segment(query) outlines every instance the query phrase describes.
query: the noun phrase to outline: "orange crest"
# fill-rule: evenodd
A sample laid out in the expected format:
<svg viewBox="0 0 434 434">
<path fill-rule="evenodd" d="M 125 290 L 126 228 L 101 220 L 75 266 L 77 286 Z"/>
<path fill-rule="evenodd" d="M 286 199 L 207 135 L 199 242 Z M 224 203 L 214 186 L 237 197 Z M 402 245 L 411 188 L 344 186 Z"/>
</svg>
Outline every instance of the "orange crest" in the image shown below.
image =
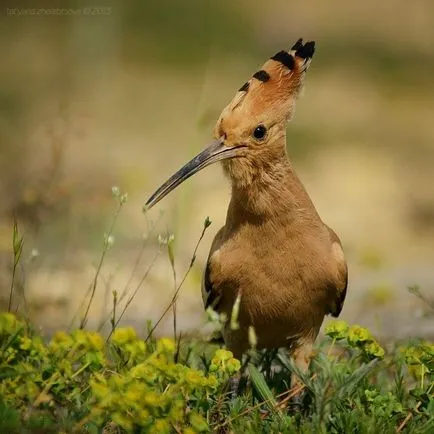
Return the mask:
<svg viewBox="0 0 434 434">
<path fill-rule="evenodd" d="M 280 51 L 264 63 L 261 69 L 254 74 L 239 90 L 234 98 L 222 113 L 221 118 L 225 117 L 238 108 L 242 109 L 243 113 L 251 117 L 265 116 L 270 117 L 277 121 L 282 120 L 290 120 L 293 114 L 295 101 L 302 87 L 304 76 L 315 50 L 315 45 L 313 41 L 304 44 L 300 38 L 289 51 Z"/>
</svg>

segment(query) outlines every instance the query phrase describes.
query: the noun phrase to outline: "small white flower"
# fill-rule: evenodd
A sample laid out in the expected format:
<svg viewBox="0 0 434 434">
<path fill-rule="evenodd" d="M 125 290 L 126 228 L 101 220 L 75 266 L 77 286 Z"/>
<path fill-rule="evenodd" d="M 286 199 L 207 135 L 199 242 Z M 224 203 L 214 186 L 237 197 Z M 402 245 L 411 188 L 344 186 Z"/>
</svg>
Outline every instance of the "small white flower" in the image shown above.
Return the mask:
<svg viewBox="0 0 434 434">
<path fill-rule="evenodd" d="M 32 248 L 31 253 L 30 251 L 30 256 L 32 259 L 37 258 L 40 254 L 38 249 L 36 248 Z"/>
<path fill-rule="evenodd" d="M 118 198 L 120 195 L 120 191 L 119 187 L 115 186 L 113 186 L 111 190 L 112 191 L 112 195 L 116 198 Z"/>
<path fill-rule="evenodd" d="M 158 237 L 158 241 L 160 245 L 169 245 L 173 242 L 175 237 L 174 234 L 170 234 L 166 236 L 159 234 Z"/>
<path fill-rule="evenodd" d="M 123 193 L 120 197 L 120 203 L 123 204 L 127 202 L 128 198 L 128 193 Z"/>
<path fill-rule="evenodd" d="M 104 236 L 104 240 L 107 247 L 112 247 L 115 241 L 115 237 L 111 234 L 105 234 Z"/>
<path fill-rule="evenodd" d="M 40 254 L 38 249 L 34 248 L 32 248 L 30 252 L 29 259 L 28 257 L 28 262 L 30 263 L 36 260 L 37 256 L 38 258 Z"/>
</svg>

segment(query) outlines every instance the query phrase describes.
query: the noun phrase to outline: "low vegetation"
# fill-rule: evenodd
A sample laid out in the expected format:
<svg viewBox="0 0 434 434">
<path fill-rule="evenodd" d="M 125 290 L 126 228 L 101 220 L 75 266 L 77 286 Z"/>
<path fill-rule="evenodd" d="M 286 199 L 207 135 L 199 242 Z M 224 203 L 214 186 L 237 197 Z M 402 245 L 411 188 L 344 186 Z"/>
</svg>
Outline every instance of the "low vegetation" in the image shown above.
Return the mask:
<svg viewBox="0 0 434 434">
<path fill-rule="evenodd" d="M 340 321 L 330 322 L 325 330 L 326 336 L 312 362 L 311 374 L 303 376 L 305 390 L 290 390 L 289 378 L 296 370 L 284 353 L 252 353 L 243 367 L 228 351 L 206 343 L 194 341 L 175 342 L 167 338 L 142 340 L 132 328 L 117 328 L 107 341 L 99 333 L 78 329 L 70 333 L 60 332 L 47 342 L 24 321 L 9 313 L 0 315 L 0 433 L 55 433 L 66 432 L 111 433 L 173 433 L 232 432 L 306 433 L 319 432 L 342 433 L 434 433 L 434 344 L 416 342 L 386 351 L 371 335 L 367 329 Z M 243 374 L 238 395 L 234 395 L 228 386 L 230 377 L 241 369 Z"/>
</svg>

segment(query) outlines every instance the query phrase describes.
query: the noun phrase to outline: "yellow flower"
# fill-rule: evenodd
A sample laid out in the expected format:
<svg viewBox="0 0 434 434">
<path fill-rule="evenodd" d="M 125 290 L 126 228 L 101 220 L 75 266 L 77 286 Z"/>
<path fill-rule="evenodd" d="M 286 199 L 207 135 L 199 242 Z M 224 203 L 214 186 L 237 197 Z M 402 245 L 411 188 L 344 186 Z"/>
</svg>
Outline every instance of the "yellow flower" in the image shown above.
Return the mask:
<svg viewBox="0 0 434 434">
<path fill-rule="evenodd" d="M 220 370 L 224 373 L 227 373 L 231 375 L 240 369 L 241 365 L 239 360 L 238 360 L 233 357 L 233 353 L 227 350 L 220 349 L 215 352 L 213 359 L 212 357 L 211 363 L 209 368 L 210 372 L 215 372 Z"/>
<path fill-rule="evenodd" d="M 30 350 L 32 346 L 32 339 L 31 339 L 27 336 L 22 336 L 20 340 L 20 349 L 23 350 Z"/>
<path fill-rule="evenodd" d="M 72 336 L 73 340 L 74 338 L 75 343 L 78 347 L 82 347 L 87 348 L 88 346 L 88 340 L 86 334 L 87 332 L 83 330 L 78 329 L 78 330 L 73 331 Z"/>
<path fill-rule="evenodd" d="M 150 428 L 149 433 L 156 434 L 170 434 L 170 427 L 171 429 L 169 422 L 165 419 L 157 419 Z"/>
<path fill-rule="evenodd" d="M 375 341 L 366 344 L 363 348 L 363 349 L 368 355 L 379 358 L 383 358 L 385 353 L 384 349 Z"/>
<path fill-rule="evenodd" d="M 38 355 L 42 355 L 46 353 L 46 347 L 41 337 L 39 336 L 32 336 L 31 341 L 32 342 L 31 347 L 31 355 L 33 356 Z"/>
<path fill-rule="evenodd" d="M 57 370 L 58 368 L 59 372 L 68 377 L 72 376 L 73 373 L 72 368 L 70 361 L 66 358 L 64 358 L 59 361 L 57 365 Z"/>
<path fill-rule="evenodd" d="M 110 392 L 110 388 L 106 384 L 101 382 L 102 381 L 96 381 L 96 379 L 91 379 L 90 381 L 90 385 L 92 392 L 96 399 L 101 400 L 105 398 Z"/>
<path fill-rule="evenodd" d="M 364 342 L 368 342 L 373 340 L 372 336 L 368 329 L 365 328 L 358 325 L 354 325 L 349 328 L 347 339 L 349 344 L 352 345 L 356 345 Z"/>
<path fill-rule="evenodd" d="M 145 380 L 148 384 L 155 382 L 156 378 L 157 379 L 158 372 L 151 366 L 144 363 L 141 363 L 131 368 L 130 372 L 130 376 L 135 379 L 141 379 Z"/>
<path fill-rule="evenodd" d="M 137 416 L 140 421 L 140 424 L 143 425 L 147 425 L 151 416 L 148 410 L 143 408 L 139 408 L 141 409 L 137 412 Z"/>
<path fill-rule="evenodd" d="M 218 365 L 214 363 L 211 363 L 209 367 L 209 371 L 212 372 L 216 372 L 218 369 Z"/>
<path fill-rule="evenodd" d="M 126 413 L 116 411 L 111 414 L 111 418 L 114 423 L 120 427 L 127 431 L 132 431 L 133 427 L 133 421 L 131 417 Z"/>
<path fill-rule="evenodd" d="M 157 352 L 167 353 L 171 353 L 170 354 L 175 352 L 175 343 L 173 339 L 167 338 L 162 338 L 158 340 L 157 345 Z"/>
<path fill-rule="evenodd" d="M 422 342 L 416 346 L 411 346 L 403 350 L 405 362 L 409 365 L 423 365 L 424 372 L 432 372 L 434 369 L 434 345 L 427 342 Z"/>
<path fill-rule="evenodd" d="M 233 358 L 233 353 L 230 351 L 222 349 L 219 349 L 215 352 L 214 359 L 224 361 L 228 360 L 232 358 Z"/>
<path fill-rule="evenodd" d="M 16 316 L 10 313 L 2 313 L 0 316 L 0 334 L 10 334 L 13 332 L 18 328 L 22 327 L 22 324 L 17 320 Z"/>
<path fill-rule="evenodd" d="M 240 361 L 234 358 L 231 358 L 227 363 L 227 370 L 230 375 L 234 374 L 236 372 L 241 368 L 241 364 Z"/>
<path fill-rule="evenodd" d="M 114 344 L 118 346 L 122 346 L 127 343 L 133 342 L 137 339 L 137 335 L 134 329 L 130 327 L 126 327 L 128 328 L 120 328 L 116 329 L 112 336 L 111 340 Z"/>
<path fill-rule="evenodd" d="M 135 403 L 141 401 L 142 398 L 146 391 L 145 387 L 143 384 L 139 383 L 132 383 L 124 393 L 124 399 L 130 403 Z"/>
<path fill-rule="evenodd" d="M 190 423 L 194 429 L 198 432 L 200 432 L 209 431 L 209 427 L 207 421 L 199 414 L 192 410 L 189 414 L 189 419 Z"/>
<path fill-rule="evenodd" d="M 158 407 L 160 404 L 160 397 L 157 393 L 153 391 L 149 391 L 145 396 L 144 399 L 144 403 L 150 407 Z"/>
<path fill-rule="evenodd" d="M 219 383 L 218 382 L 217 377 L 216 379 L 215 375 L 212 374 L 208 376 L 208 386 L 213 389 L 215 389 L 217 388 Z"/>
<path fill-rule="evenodd" d="M 61 331 L 56 333 L 49 344 L 49 348 L 54 352 L 59 351 L 63 351 L 70 350 L 72 347 L 74 342 L 72 338 L 69 334 L 66 333 Z"/>
<path fill-rule="evenodd" d="M 201 372 L 193 370 L 189 370 L 185 375 L 185 379 L 188 383 L 190 385 L 193 387 L 202 385 L 203 375 Z"/>
<path fill-rule="evenodd" d="M 348 324 L 344 321 L 340 320 L 334 320 L 329 322 L 325 328 L 325 334 L 331 338 L 332 339 L 338 340 L 346 338 L 349 328 Z"/>
<path fill-rule="evenodd" d="M 422 352 L 420 347 L 411 346 L 403 350 L 406 363 L 410 365 L 417 364 L 421 364 L 422 362 L 421 363 Z"/>
<path fill-rule="evenodd" d="M 29 380 L 15 389 L 17 390 L 15 391 L 16 395 L 22 398 L 31 400 L 32 399 L 36 399 L 36 398 L 40 393 L 40 391 L 38 387 L 33 381 Z"/>
<path fill-rule="evenodd" d="M 179 399 L 179 400 L 172 401 L 172 405 L 169 413 L 168 416 L 172 421 L 179 421 L 179 420 L 183 419 L 184 413 L 184 406 L 185 404 L 183 400 Z"/>
<path fill-rule="evenodd" d="M 87 332 L 87 337 L 91 347 L 97 351 L 102 351 L 104 347 L 104 341 L 102 337 L 99 333 L 93 332 Z"/>
</svg>

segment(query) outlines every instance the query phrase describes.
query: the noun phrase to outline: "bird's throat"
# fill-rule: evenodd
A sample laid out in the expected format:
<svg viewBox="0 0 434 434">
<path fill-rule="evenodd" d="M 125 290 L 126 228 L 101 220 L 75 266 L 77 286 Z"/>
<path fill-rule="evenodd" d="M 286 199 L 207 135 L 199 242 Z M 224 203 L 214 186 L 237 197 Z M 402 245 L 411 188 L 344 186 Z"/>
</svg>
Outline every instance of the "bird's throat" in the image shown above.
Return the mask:
<svg viewBox="0 0 434 434">
<path fill-rule="evenodd" d="M 256 174 L 254 165 L 242 160 L 231 160 L 231 164 L 244 164 L 244 167 L 234 166 L 224 169 L 231 179 L 232 187 L 231 200 L 228 211 L 228 216 L 231 215 L 231 219 L 243 219 L 258 221 L 285 217 L 290 220 L 300 218 L 317 219 L 318 215 L 312 202 L 302 183 L 295 172 L 289 160 L 285 158 L 275 162 L 267 167 L 263 167 Z"/>
</svg>

